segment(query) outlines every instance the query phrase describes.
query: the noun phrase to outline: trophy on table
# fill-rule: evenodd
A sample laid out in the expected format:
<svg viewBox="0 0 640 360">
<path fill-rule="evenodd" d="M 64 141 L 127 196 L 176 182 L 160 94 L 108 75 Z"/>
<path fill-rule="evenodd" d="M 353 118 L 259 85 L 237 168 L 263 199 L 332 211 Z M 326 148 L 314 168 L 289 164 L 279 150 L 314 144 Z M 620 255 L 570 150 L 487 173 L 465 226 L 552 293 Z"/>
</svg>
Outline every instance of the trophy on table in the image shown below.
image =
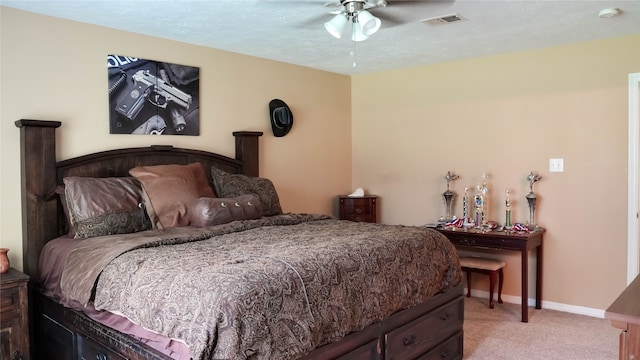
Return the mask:
<svg viewBox="0 0 640 360">
<path fill-rule="evenodd" d="M 534 216 L 535 207 L 537 198 L 536 194 L 533 191 L 533 184 L 543 178 L 535 172 L 531 171 L 527 178 L 528 182 L 529 180 L 530 191 L 526 197 L 528 203 L 529 209 L 529 222 L 528 224 L 529 230 L 533 231 L 536 227 Z"/>
<path fill-rule="evenodd" d="M 511 221 L 511 209 L 512 201 L 510 198 L 510 191 L 508 188 L 506 191 L 505 207 L 506 205 L 505 216 L 505 223 L 504 225 L 505 229 L 509 230 L 512 228 Z"/>
<path fill-rule="evenodd" d="M 474 197 L 474 211 L 475 217 L 474 221 L 477 228 L 487 223 L 488 211 L 488 194 L 489 190 L 487 186 L 486 181 L 490 175 L 483 173 L 481 177 L 482 182 L 477 184 L 476 189 L 476 194 Z"/>
<path fill-rule="evenodd" d="M 444 178 L 447 183 L 447 187 L 446 191 L 442 194 L 445 202 L 446 210 L 446 215 L 445 220 L 448 221 L 452 220 L 452 210 L 453 200 L 455 193 L 450 190 L 450 182 L 455 180 L 459 178 L 459 176 L 455 174 L 450 171 L 448 171 Z"/>
<path fill-rule="evenodd" d="M 469 202 L 468 197 L 469 188 L 467 185 L 464 189 L 463 204 L 463 226 L 469 227 L 470 225 L 469 207 L 468 200 Z"/>
</svg>

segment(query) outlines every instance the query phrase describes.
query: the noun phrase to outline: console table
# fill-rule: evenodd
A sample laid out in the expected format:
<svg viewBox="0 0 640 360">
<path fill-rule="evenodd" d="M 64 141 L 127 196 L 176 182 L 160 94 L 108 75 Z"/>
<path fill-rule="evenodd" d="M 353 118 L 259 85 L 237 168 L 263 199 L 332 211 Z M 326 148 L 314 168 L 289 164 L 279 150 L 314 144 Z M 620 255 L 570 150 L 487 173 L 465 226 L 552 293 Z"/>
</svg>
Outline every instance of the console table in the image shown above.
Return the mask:
<svg viewBox="0 0 640 360">
<path fill-rule="evenodd" d="M 542 240 L 545 229 L 537 229 L 532 232 L 525 233 L 497 231 L 490 231 L 486 232 L 475 229 L 453 228 L 451 229 L 436 229 L 442 233 L 456 246 L 475 248 L 482 248 L 517 251 L 521 253 L 521 276 L 522 288 L 521 292 L 522 300 L 522 322 L 528 322 L 528 293 L 529 275 L 528 256 L 529 250 L 536 249 L 536 296 L 535 309 L 541 309 L 542 301 L 542 283 L 543 251 Z"/>
</svg>

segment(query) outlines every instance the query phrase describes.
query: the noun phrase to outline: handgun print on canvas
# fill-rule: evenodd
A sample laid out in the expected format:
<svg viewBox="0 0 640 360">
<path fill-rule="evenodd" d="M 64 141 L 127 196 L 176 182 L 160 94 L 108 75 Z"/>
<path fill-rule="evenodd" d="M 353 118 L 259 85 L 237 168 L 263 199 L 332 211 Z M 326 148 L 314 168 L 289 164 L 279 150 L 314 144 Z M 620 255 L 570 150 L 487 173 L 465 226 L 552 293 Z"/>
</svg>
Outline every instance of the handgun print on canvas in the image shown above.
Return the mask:
<svg viewBox="0 0 640 360">
<path fill-rule="evenodd" d="M 185 135 L 199 135 L 199 68 L 190 66 L 155 61 L 120 55 L 107 55 L 107 62 L 109 81 L 108 95 L 109 99 L 109 122 L 111 134 Z"/>
</svg>

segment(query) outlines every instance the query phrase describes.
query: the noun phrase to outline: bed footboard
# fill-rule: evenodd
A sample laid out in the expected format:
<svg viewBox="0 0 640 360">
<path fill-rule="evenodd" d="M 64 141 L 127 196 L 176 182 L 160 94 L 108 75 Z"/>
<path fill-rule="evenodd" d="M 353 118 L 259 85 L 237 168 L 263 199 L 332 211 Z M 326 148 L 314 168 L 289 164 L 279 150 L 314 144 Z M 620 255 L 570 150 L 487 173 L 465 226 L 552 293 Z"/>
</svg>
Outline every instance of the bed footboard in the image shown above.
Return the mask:
<svg viewBox="0 0 640 360">
<path fill-rule="evenodd" d="M 329 359 L 354 360 L 462 359 L 463 349 L 463 327 L 464 305 L 463 288 L 461 284 L 447 292 L 437 295 L 428 301 L 410 309 L 399 312 L 380 322 L 347 336 L 340 341 L 320 347 L 301 360 L 325 360 Z M 52 360 L 87 359 L 121 360 L 125 359 L 138 360 L 171 360 L 168 356 L 164 355 L 129 336 L 118 332 L 91 319 L 82 313 L 64 307 L 34 290 L 32 307 L 37 347 L 33 358 Z"/>
</svg>

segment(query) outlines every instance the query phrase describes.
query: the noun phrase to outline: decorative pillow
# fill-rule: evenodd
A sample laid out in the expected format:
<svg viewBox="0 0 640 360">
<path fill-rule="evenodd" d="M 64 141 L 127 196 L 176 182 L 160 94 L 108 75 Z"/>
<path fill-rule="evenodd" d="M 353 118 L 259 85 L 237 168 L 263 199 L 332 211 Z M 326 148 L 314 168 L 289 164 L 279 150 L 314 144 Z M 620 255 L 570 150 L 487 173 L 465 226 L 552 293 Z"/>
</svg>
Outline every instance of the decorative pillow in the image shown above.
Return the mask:
<svg viewBox="0 0 640 360">
<path fill-rule="evenodd" d="M 78 238 L 82 237 L 86 238 L 91 237 L 115 234 L 129 233 L 147 230 L 151 228 L 151 224 L 146 215 L 142 198 L 142 189 L 139 182 L 134 178 L 127 177 L 115 178 L 67 177 L 63 179 L 70 225 L 75 231 L 74 237 Z"/>
<path fill-rule="evenodd" d="M 201 197 L 191 202 L 189 207 L 190 225 L 198 227 L 210 226 L 228 223 L 233 221 L 255 219 L 260 218 L 263 214 L 263 210 L 261 202 L 257 195 L 251 194 L 247 195 L 242 195 L 235 198 L 215 198 Z"/>
<path fill-rule="evenodd" d="M 241 195 L 250 194 L 256 194 L 260 199 L 264 212 L 264 216 L 269 216 L 282 214 L 282 211 L 277 192 L 271 180 L 264 178 L 254 177 L 250 177 L 240 174 L 230 174 L 213 166 L 211 169 L 215 190 L 219 197 L 228 198 L 236 197 Z"/>
<path fill-rule="evenodd" d="M 188 206 L 190 202 L 201 197 L 217 197 L 209 183 L 201 163 L 193 163 L 186 165 L 168 165 L 142 166 L 131 169 L 129 173 L 141 182 L 144 190 L 146 208 L 153 226 L 157 228 L 164 228 L 189 225 Z"/>
</svg>

